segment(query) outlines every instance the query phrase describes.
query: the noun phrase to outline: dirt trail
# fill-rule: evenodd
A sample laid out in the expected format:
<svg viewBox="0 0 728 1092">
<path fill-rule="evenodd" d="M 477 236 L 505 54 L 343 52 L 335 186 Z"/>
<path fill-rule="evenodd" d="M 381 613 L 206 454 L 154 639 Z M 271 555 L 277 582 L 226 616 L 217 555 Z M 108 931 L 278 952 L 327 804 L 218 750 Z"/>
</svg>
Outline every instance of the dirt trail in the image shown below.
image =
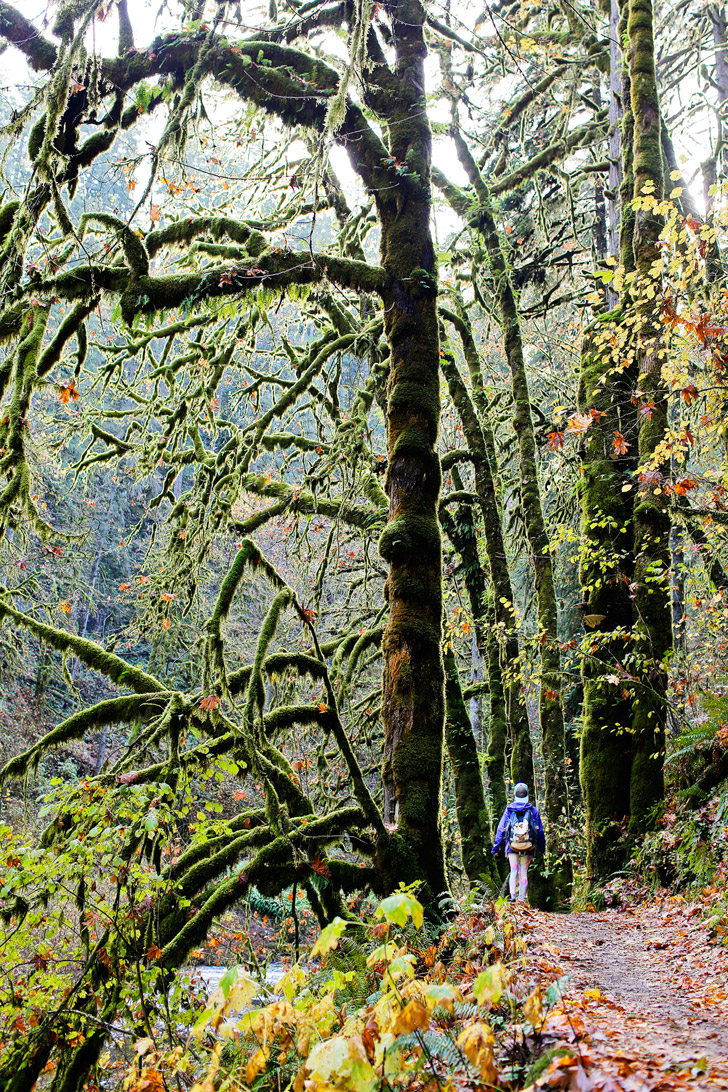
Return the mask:
<svg viewBox="0 0 728 1092">
<path fill-rule="evenodd" d="M 558 1041 L 586 1041 L 588 1054 L 580 1084 L 551 1082 L 551 1087 L 590 1089 L 604 1088 L 606 1092 L 655 1092 L 674 1089 L 728 1089 L 728 951 L 712 943 L 700 917 L 700 908 L 676 899 L 667 899 L 639 909 L 562 915 L 525 911 L 523 924 L 542 984 L 564 973 L 572 977 L 563 1013 L 552 1016 L 545 1029 Z M 586 1077 L 597 1069 L 609 1074 L 612 1083 Z"/>
</svg>

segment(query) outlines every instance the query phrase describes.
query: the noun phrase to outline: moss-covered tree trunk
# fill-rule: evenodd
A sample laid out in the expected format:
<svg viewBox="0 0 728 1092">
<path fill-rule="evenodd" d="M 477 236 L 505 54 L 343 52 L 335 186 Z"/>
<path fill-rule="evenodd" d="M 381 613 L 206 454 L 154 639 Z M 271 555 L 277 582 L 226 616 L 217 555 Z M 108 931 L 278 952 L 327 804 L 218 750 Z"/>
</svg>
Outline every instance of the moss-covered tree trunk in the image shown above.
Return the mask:
<svg viewBox="0 0 728 1092">
<path fill-rule="evenodd" d="M 457 816 L 461 837 L 463 865 L 471 885 L 481 881 L 498 879 L 493 859 L 488 851 L 490 843 L 490 820 L 483 789 L 478 750 L 462 692 L 454 653 L 450 648 L 445 655 L 446 687 L 446 741 L 453 773 Z"/>
<path fill-rule="evenodd" d="M 633 447 L 619 454 L 614 446 L 614 435 L 632 435 L 636 416 L 631 401 L 632 375 L 611 371 L 600 335 L 613 316 L 609 315 L 586 330 L 582 347 L 578 410 L 586 416 L 592 409 L 603 415 L 585 434 L 580 451 L 582 461 L 580 482 L 581 536 L 580 578 L 586 623 L 585 652 L 582 662 L 584 691 L 582 721 L 580 775 L 586 811 L 587 880 L 594 883 L 622 866 L 624 855 L 624 831 L 630 807 L 631 731 L 632 709 L 623 662 L 630 646 L 624 642 L 632 630 L 631 584 L 633 579 L 632 474 L 637 464 Z"/>
<path fill-rule="evenodd" d="M 491 808 L 487 820 L 493 825 L 490 829 L 482 828 L 477 835 L 488 841 L 506 804 L 505 771 L 507 728 L 504 690 L 499 645 L 495 630 L 495 616 L 491 600 L 492 590 L 487 587 L 486 574 L 481 564 L 477 544 L 477 529 L 471 508 L 462 506 L 453 517 L 446 510 L 441 517 L 445 531 L 461 559 L 463 576 L 474 622 L 474 635 L 479 655 L 486 663 L 490 703 L 487 734 L 488 739 L 486 765 Z M 448 725 L 450 717 L 450 682 L 446 686 Z M 453 757 L 448 728 L 446 732 L 451 761 Z M 472 746 L 477 749 L 471 719 L 470 728 L 473 737 Z M 462 485 L 454 470 L 453 476 L 457 487 Z M 466 808 L 462 815 L 468 816 L 471 812 Z M 463 788 L 468 791 L 467 783 L 462 781 Z M 466 836 L 461 827 L 463 842 Z"/>
<path fill-rule="evenodd" d="M 488 651 L 489 677 L 492 686 L 489 755 L 489 771 L 493 771 L 495 794 L 491 802 L 495 820 L 505 805 L 505 785 L 498 776 L 501 743 L 507 726 L 511 745 L 511 773 L 514 780 L 533 784 L 534 775 L 532 746 L 527 712 L 525 707 L 520 667 L 520 651 L 515 625 L 514 599 L 502 529 L 501 513 L 495 485 L 495 446 L 487 420 L 487 409 L 478 354 L 469 324 L 463 315 L 441 307 L 441 313 L 459 332 L 473 387 L 472 396 L 461 376 L 453 358 L 446 354 L 442 355 L 442 366 L 449 391 L 463 428 L 463 434 L 473 461 L 475 488 L 482 513 L 486 548 L 493 590 L 493 614 L 502 638 L 502 648 L 496 665 L 497 642 L 490 641 Z M 498 716 L 505 717 L 505 723 L 498 723 Z"/>
<path fill-rule="evenodd" d="M 439 421 L 439 337 L 436 301 L 437 271 L 431 232 L 431 138 L 425 93 L 425 11 L 419 0 L 402 0 L 389 6 L 396 49 L 395 88 L 386 97 L 387 139 L 393 162 L 406 164 L 406 173 L 392 170 L 394 186 L 377 194 L 381 234 L 381 262 L 394 281 L 390 299 L 385 301 L 385 330 L 390 349 L 387 414 L 389 522 L 382 535 L 379 549 L 390 567 L 386 587 L 390 613 L 383 641 L 384 661 L 383 687 L 385 822 L 395 823 L 411 848 L 433 894 L 447 886 L 441 835 L 441 785 L 444 726 L 444 677 L 441 650 L 442 582 L 440 529 L 437 512 L 442 474 L 436 449 Z"/>
<path fill-rule="evenodd" d="M 663 196 L 660 112 L 656 80 L 652 0 L 630 0 L 628 11 L 628 63 L 631 85 L 631 110 L 633 119 L 635 216 L 633 242 L 636 277 L 635 306 L 637 339 L 638 395 L 641 405 L 639 432 L 640 489 L 634 510 L 636 647 L 640 685 L 633 704 L 633 755 L 630 791 L 630 831 L 637 835 L 649 824 L 651 813 L 664 795 L 663 756 L 666 717 L 667 670 L 664 662 L 672 646 L 670 598 L 670 522 L 666 493 L 662 490 L 659 447 L 667 431 L 667 398 L 661 370 L 660 339 L 660 304 L 659 279 L 661 266 L 658 240 L 663 222 L 653 205 Z"/>
<path fill-rule="evenodd" d="M 506 358 L 510 372 L 514 409 L 513 424 L 518 446 L 522 510 L 534 568 L 538 624 L 541 652 L 541 675 L 539 705 L 545 780 L 545 810 L 549 824 L 553 850 L 558 854 L 567 847 L 560 842 L 559 831 L 565 828 L 568 800 L 565 772 L 565 738 L 562 704 L 562 686 L 557 601 L 549 538 L 544 519 L 538 479 L 538 462 L 517 302 L 492 209 L 488 189 L 458 129 L 454 126 L 453 133 L 459 157 L 478 199 L 479 224 L 493 281 Z M 561 896 L 567 893 L 570 875 L 569 865 L 565 864 L 554 873 Z"/>
<path fill-rule="evenodd" d="M 588 635 L 584 663 L 584 725 L 581 748 L 581 778 L 587 813 L 587 874 L 592 883 L 606 877 L 624 863 L 627 846 L 625 830 L 635 837 L 644 830 L 664 791 L 662 767 L 666 714 L 666 656 L 672 645 L 670 585 L 670 523 L 659 451 L 667 427 L 667 400 L 661 374 L 659 305 L 660 252 L 657 243 L 662 223 L 654 208 L 663 191 L 660 118 L 655 74 L 651 0 L 626 0 L 621 9 L 620 35 L 626 46 L 623 83 L 622 165 L 620 257 L 624 273 L 633 275 L 621 309 L 606 315 L 588 330 L 583 345 L 579 405 L 582 415 L 594 410 L 599 415 L 582 442 L 581 506 L 583 546 L 581 572 Z M 610 323 L 617 342 L 624 344 L 617 368 L 608 343 L 615 338 L 599 334 Z"/>
<path fill-rule="evenodd" d="M 636 438 L 638 423 L 633 399 L 637 376 L 636 360 L 624 354 L 617 370 L 612 359 L 610 326 L 620 324 L 624 313 L 615 309 L 587 328 L 582 345 L 578 408 L 581 414 L 597 413 L 595 423 L 585 432 L 580 449 L 581 460 L 580 497 L 582 542 L 580 572 L 585 618 L 585 654 L 582 661 L 584 692 L 580 754 L 580 777 L 586 812 L 587 878 L 591 884 L 608 877 L 624 863 L 626 848 L 625 833 L 630 811 L 632 696 L 623 662 L 631 649 L 633 614 L 630 586 L 634 576 L 633 474 L 638 464 Z M 618 254 L 625 273 L 634 271 L 633 233 L 634 227 L 633 125 L 629 66 L 621 65 L 621 170 Z M 620 12 L 619 39 L 624 40 L 627 21 L 626 0 Z M 621 435 L 630 446 L 618 451 L 614 441 Z"/>
</svg>

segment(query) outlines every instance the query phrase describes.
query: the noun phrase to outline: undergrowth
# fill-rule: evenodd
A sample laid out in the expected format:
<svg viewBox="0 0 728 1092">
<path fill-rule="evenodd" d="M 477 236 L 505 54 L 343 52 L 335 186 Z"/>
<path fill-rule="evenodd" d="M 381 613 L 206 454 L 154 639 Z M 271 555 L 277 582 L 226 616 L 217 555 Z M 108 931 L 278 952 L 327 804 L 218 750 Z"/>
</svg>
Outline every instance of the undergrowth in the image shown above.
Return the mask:
<svg viewBox="0 0 728 1092">
<path fill-rule="evenodd" d="M 182 1076 L 187 1087 L 194 1080 L 194 1092 L 284 1092 L 388 1092 L 396 1089 L 469 1090 L 522 1088 L 532 1076 L 542 1053 L 540 1030 L 549 1011 L 560 1001 L 563 983 L 533 990 L 521 973 L 525 965 L 525 945 L 512 910 L 502 900 L 472 899 L 438 934 L 424 921 L 423 909 L 411 890 L 404 887 L 379 905 L 370 921 L 359 924 L 337 919 L 325 928 L 307 958 L 293 966 L 273 991 L 266 991 L 240 967 L 231 967 L 197 1021 L 185 1046 L 165 1051 L 149 1037 L 135 1043 L 136 1059 L 125 1080 L 126 1092 L 146 1092 L 171 1085 Z"/>
</svg>

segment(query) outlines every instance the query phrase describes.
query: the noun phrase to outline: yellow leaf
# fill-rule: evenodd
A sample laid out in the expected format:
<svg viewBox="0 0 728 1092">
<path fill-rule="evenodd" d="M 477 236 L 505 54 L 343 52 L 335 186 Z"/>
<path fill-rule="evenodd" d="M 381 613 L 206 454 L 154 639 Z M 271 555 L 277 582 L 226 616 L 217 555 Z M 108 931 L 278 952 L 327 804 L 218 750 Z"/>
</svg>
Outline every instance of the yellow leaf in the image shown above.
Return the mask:
<svg viewBox="0 0 728 1092">
<path fill-rule="evenodd" d="M 72 604 L 67 600 L 64 600 L 59 603 L 59 608 L 63 613 L 67 613 L 71 612 L 72 608 Z"/>
<path fill-rule="evenodd" d="M 426 986 L 424 990 L 424 997 L 429 1008 L 433 1009 L 440 1006 L 452 1012 L 454 1003 L 460 996 L 456 988 L 448 983 L 436 984 L 438 983 L 431 983 Z"/>
<path fill-rule="evenodd" d="M 323 929 L 311 952 L 312 957 L 325 955 L 330 950 L 337 947 L 339 939 L 342 935 L 348 923 L 339 917 L 336 917 L 332 922 Z"/>
<path fill-rule="evenodd" d="M 535 1030 L 541 1023 L 543 1018 L 542 996 L 539 989 L 535 989 L 529 996 L 524 1003 L 524 1013 L 528 1021 Z"/>
<path fill-rule="evenodd" d="M 481 971 L 473 984 L 473 992 L 481 1005 L 497 1005 L 503 992 L 503 973 L 504 969 L 502 963 L 493 963 L 492 967 L 488 965 L 485 971 Z"/>
<path fill-rule="evenodd" d="M 480 973 L 473 984 L 473 992 L 480 1004 L 497 1004 L 503 992 L 503 976 L 504 968 L 502 963 L 496 963 Z"/>
<path fill-rule="evenodd" d="M 249 1006 L 250 1002 L 256 997 L 260 990 L 259 984 L 251 978 L 239 973 L 235 982 L 228 994 L 224 1010 L 226 1012 L 230 1010 L 240 1011 Z"/>
<path fill-rule="evenodd" d="M 425 1029 L 429 1027 L 429 1014 L 427 1008 L 418 1001 L 410 1001 L 398 1015 L 394 1021 L 391 1029 L 395 1035 L 408 1034 L 417 1029 Z"/>
<path fill-rule="evenodd" d="M 479 1069 L 483 1080 L 490 1084 L 495 1084 L 497 1077 L 497 1072 L 493 1058 L 494 1035 L 488 1025 L 482 1022 L 478 1022 L 465 1027 L 458 1037 L 457 1044 L 472 1064 Z"/>
<path fill-rule="evenodd" d="M 269 1050 L 261 1046 L 248 1061 L 245 1068 L 245 1078 L 247 1083 L 251 1084 L 255 1078 L 265 1065 L 269 1055 Z"/>
<path fill-rule="evenodd" d="M 592 988 L 584 990 L 584 995 L 587 999 L 596 1001 L 600 1000 L 602 996 L 601 991 L 597 988 Z"/>
</svg>

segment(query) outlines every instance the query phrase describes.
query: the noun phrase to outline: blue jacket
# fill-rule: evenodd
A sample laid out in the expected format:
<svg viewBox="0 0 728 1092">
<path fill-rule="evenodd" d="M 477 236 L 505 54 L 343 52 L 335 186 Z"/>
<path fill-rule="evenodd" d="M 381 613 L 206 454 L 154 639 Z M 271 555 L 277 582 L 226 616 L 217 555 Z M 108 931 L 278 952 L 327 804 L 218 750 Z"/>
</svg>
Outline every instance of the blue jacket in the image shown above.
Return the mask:
<svg viewBox="0 0 728 1092">
<path fill-rule="evenodd" d="M 536 836 L 536 849 L 542 852 L 545 850 L 545 836 L 540 815 L 535 805 L 519 800 L 508 804 L 499 822 L 493 847 L 492 854 L 497 854 L 505 839 L 505 853 L 510 852 L 510 842 L 508 835 L 512 815 L 517 815 L 521 819 L 530 809 L 531 817 L 531 825 Z"/>
</svg>

